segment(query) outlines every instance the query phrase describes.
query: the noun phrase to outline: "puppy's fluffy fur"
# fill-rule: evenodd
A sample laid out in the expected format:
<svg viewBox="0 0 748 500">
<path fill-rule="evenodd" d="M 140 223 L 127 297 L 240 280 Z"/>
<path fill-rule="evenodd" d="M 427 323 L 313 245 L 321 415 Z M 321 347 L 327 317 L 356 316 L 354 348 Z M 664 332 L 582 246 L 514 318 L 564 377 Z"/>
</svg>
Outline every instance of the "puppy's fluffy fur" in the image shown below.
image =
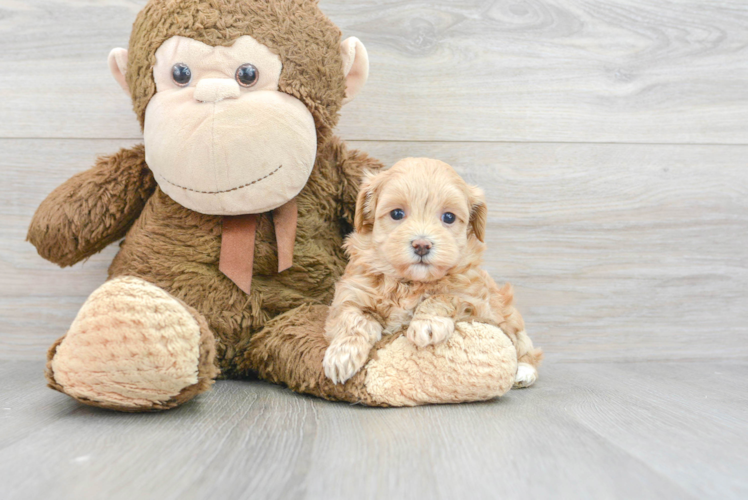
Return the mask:
<svg viewBox="0 0 748 500">
<path fill-rule="evenodd" d="M 392 334 L 407 326 L 407 337 L 421 348 L 448 340 L 458 321 L 474 320 L 499 326 L 510 338 L 517 349 L 519 365 L 514 387 L 527 387 L 535 382 L 543 351 L 534 348 L 525 331 L 523 319 L 513 305 L 513 293 L 510 284 L 500 289 L 486 271 L 481 269 L 487 214 L 484 194 L 479 188 L 470 186 L 447 164 L 436 160 L 411 158 L 400 161 L 389 170 L 365 179 L 357 200 L 354 233 L 347 239 L 345 247 L 350 259 L 344 275 L 338 284 L 326 325 L 326 336 L 330 343 L 324 358 L 325 373 L 334 383 L 343 383 L 363 367 L 373 344 L 384 334 Z"/>
</svg>

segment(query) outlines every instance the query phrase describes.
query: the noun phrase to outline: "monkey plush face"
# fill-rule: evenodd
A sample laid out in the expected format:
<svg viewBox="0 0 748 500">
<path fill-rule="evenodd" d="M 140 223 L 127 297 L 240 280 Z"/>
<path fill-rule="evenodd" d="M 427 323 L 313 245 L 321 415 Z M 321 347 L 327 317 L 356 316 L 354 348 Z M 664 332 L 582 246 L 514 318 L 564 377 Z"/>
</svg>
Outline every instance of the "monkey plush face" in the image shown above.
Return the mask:
<svg viewBox="0 0 748 500">
<path fill-rule="evenodd" d="M 151 0 L 134 25 L 129 54 L 126 49 L 115 49 L 110 55 L 109 66 L 118 82 L 131 95 L 143 128 L 147 163 L 162 190 L 176 202 L 194 211 L 214 215 L 235 215 L 267 212 L 288 203 L 302 190 L 313 170 L 319 143 L 327 139 L 336 122 L 339 108 L 359 91 L 368 76 L 368 58 L 362 43 L 353 37 L 340 43 L 340 33 L 319 10 L 314 0 L 225 0 L 219 5 L 203 0 Z"/>
<path fill-rule="evenodd" d="M 147 162 L 163 191 L 183 206 L 202 213 L 218 215 L 230 215 L 265 212 L 277 208 L 295 197 L 305 185 L 314 165 L 317 147 L 316 131 L 313 117 L 301 101 L 277 90 L 282 66 L 279 56 L 249 36 L 241 36 L 231 47 L 212 47 L 198 41 L 182 37 L 171 37 L 157 50 L 154 75 L 157 91 L 147 106 L 144 132 Z"/>
</svg>

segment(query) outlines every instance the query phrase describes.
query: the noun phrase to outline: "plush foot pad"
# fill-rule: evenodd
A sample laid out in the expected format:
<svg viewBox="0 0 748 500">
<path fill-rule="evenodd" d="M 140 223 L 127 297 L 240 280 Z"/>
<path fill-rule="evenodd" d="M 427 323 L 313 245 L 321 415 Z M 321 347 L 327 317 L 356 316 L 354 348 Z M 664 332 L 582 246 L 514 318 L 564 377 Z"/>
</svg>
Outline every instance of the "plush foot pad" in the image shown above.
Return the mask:
<svg viewBox="0 0 748 500">
<path fill-rule="evenodd" d="M 209 389 L 218 371 L 214 364 L 215 350 L 213 337 L 204 319 L 193 310 L 161 289 L 139 278 L 121 277 L 107 282 L 94 292 L 80 310 L 68 333 L 50 349 L 47 376 L 51 386 L 86 404 L 124 411 L 145 411 L 171 408 Z"/>
<path fill-rule="evenodd" d="M 324 375 L 323 358 L 328 345 L 323 335 L 327 306 L 303 306 L 271 320 L 264 329 L 253 337 L 246 354 L 244 370 L 255 370 L 262 377 L 273 382 L 285 384 L 295 391 L 312 394 L 333 400 L 339 400 L 375 406 L 411 406 L 434 403 L 452 403 L 488 400 L 502 395 L 512 388 L 517 370 L 517 354 L 512 342 L 499 328 L 479 323 L 458 323 L 454 333 L 449 340 L 441 344 L 419 348 L 405 336 L 403 332 L 386 336 L 372 348 L 368 364 L 344 384 L 336 384 Z"/>
<path fill-rule="evenodd" d="M 402 335 L 380 349 L 366 367 L 365 385 L 368 393 L 376 400 L 394 406 L 411 406 L 430 403 L 452 403 L 487 400 L 505 394 L 512 386 L 517 368 L 516 351 L 508 337 L 497 327 L 475 322 L 469 323 L 457 323 L 454 333 L 446 343 L 421 348 Z"/>
</svg>

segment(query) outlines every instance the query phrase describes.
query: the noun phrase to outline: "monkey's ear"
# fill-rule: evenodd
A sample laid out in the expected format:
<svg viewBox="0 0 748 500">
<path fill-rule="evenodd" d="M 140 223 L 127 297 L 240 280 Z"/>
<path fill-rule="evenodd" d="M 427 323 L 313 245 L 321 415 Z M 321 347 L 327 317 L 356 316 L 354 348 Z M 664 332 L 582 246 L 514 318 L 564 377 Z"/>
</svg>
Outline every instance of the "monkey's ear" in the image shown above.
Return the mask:
<svg viewBox="0 0 748 500">
<path fill-rule="evenodd" d="M 128 60 L 128 50 L 121 48 L 115 48 L 110 53 L 108 57 L 108 62 L 110 70 L 115 79 L 126 93 L 129 97 L 131 95 L 129 87 L 126 80 L 126 75 Z"/>
<path fill-rule="evenodd" d="M 369 69 L 369 63 L 368 54 L 366 49 L 360 40 L 355 37 L 350 37 L 343 41 L 341 45 L 341 52 L 343 63 L 343 70 L 346 80 L 346 95 L 343 101 L 343 104 L 350 102 L 359 92 L 363 87 L 368 79 Z"/>
<path fill-rule="evenodd" d="M 485 242 L 485 237 L 487 221 L 487 208 L 484 191 L 480 188 L 471 186 L 470 189 L 469 199 L 470 209 L 470 224 L 474 234 L 480 242 Z"/>
<path fill-rule="evenodd" d="M 376 208 L 376 191 L 373 180 L 376 176 L 373 172 L 365 171 L 364 176 L 357 199 L 354 220 L 354 227 L 356 232 L 363 234 L 371 232 L 373 228 L 374 220 L 374 216 Z"/>
</svg>

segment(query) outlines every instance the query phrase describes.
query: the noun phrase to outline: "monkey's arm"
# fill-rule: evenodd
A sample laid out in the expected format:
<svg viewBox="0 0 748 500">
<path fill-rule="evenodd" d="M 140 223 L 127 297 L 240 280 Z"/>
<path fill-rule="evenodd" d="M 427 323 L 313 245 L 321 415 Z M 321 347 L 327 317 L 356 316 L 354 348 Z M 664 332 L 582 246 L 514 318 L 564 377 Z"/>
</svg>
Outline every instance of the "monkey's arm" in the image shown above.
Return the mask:
<svg viewBox="0 0 748 500">
<path fill-rule="evenodd" d="M 27 237 L 42 257 L 63 267 L 70 266 L 100 251 L 110 244 L 123 237 L 142 210 L 145 204 L 156 188 L 156 183 L 145 162 L 145 152 L 143 144 L 130 149 L 123 149 L 113 155 L 100 157 L 93 168 L 76 175 L 57 188 L 41 203 L 31 222 Z"/>
<path fill-rule="evenodd" d="M 378 160 L 370 157 L 365 153 L 357 150 L 348 150 L 342 143 L 337 155 L 341 179 L 341 210 L 340 217 L 347 227 L 352 228 L 354 220 L 356 201 L 361 182 L 365 171 L 369 171 L 376 173 L 385 166 Z"/>
</svg>

